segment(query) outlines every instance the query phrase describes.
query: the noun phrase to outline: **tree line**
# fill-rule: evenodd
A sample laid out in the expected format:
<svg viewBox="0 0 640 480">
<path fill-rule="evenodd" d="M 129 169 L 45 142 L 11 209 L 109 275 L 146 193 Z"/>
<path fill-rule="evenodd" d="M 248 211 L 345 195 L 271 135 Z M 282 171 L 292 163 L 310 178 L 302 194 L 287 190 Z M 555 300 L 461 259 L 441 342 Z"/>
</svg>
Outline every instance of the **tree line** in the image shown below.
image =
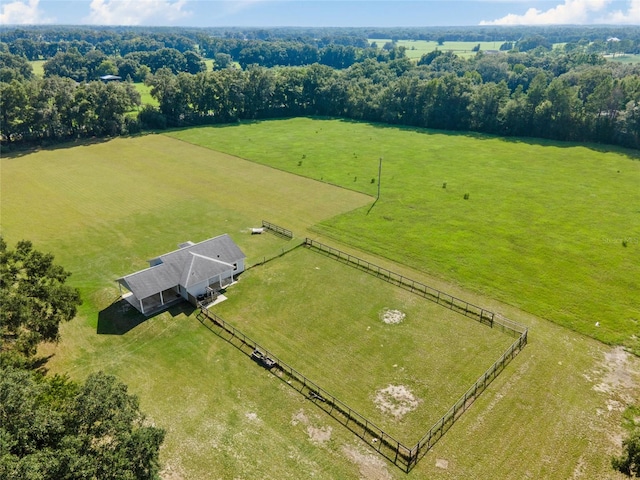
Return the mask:
<svg viewBox="0 0 640 480">
<path fill-rule="evenodd" d="M 83 54 L 76 49 L 57 53 L 44 63 L 45 78 L 35 78 L 26 57 L 0 50 L 0 129 L 2 144 L 61 140 L 89 136 L 110 136 L 137 132 L 145 128 L 231 122 L 246 119 L 320 115 L 447 130 L 467 130 L 509 136 L 529 136 L 559 140 L 615 144 L 633 148 L 640 148 L 640 66 L 610 62 L 592 48 L 593 43 L 570 43 L 550 51 L 540 38 L 523 37 L 503 52 L 483 52 L 480 48 L 474 57 L 466 59 L 446 50 L 446 45 L 423 56 L 417 62 L 407 59 L 403 48 L 390 41 L 381 47 L 332 44 L 321 47 L 292 41 L 203 37 L 197 51 L 165 47 L 110 56 L 95 48 Z M 143 81 L 150 85 L 160 107 L 145 106 L 135 118 L 141 100 L 131 81 Z M 119 74 L 126 82 L 105 84 L 93 81 L 104 74 Z M 215 57 L 214 71 L 207 70 L 199 51 Z M 161 33 L 175 42 L 179 36 L 173 31 Z M 280 63 L 295 63 L 283 68 Z"/>
<path fill-rule="evenodd" d="M 230 68 L 190 73 L 161 68 L 145 77 L 160 107 L 144 107 L 136 119 L 125 114 L 140 103 L 139 95 L 130 83 L 76 83 L 72 79 L 55 76 L 31 80 L 14 78 L 9 82 L 0 82 L 2 133 L 4 143 L 44 140 L 52 141 L 74 137 L 116 135 L 147 128 L 235 122 L 240 120 L 308 115 L 329 116 L 447 130 L 467 130 L 509 136 L 527 136 L 570 141 L 607 143 L 640 148 L 640 67 L 607 62 L 600 55 L 576 52 L 558 54 L 510 53 L 494 55 L 479 53 L 468 61 L 449 52 L 435 51 L 426 55 L 416 64 L 406 58 L 383 61 L 368 59 L 341 70 L 318 64 L 308 66 L 271 69 L 253 65 L 245 69 Z"/>
<path fill-rule="evenodd" d="M 185 27 L 143 27 L 111 26 L 95 27 L 43 25 L 39 26 L 8 28 L 0 30 L 0 42 L 7 44 L 11 53 L 25 56 L 31 60 L 52 57 L 58 51 L 66 51 L 73 46 L 83 53 L 95 47 L 108 55 L 115 54 L 123 55 L 135 51 L 148 51 L 163 48 L 173 48 L 183 52 L 190 50 L 195 51 L 208 39 L 249 41 L 287 42 L 291 41 L 321 48 L 330 45 L 340 45 L 367 48 L 369 38 L 398 40 L 403 39 L 407 40 L 485 42 L 507 41 L 514 42 L 529 37 L 543 37 L 552 44 L 558 43 L 603 42 L 612 37 L 630 41 L 632 50 L 628 53 L 638 53 L 640 48 L 640 26 L 595 25 L 501 26 L 429 27 L 289 27 L 267 28 L 227 27 L 191 28 Z"/>
</svg>

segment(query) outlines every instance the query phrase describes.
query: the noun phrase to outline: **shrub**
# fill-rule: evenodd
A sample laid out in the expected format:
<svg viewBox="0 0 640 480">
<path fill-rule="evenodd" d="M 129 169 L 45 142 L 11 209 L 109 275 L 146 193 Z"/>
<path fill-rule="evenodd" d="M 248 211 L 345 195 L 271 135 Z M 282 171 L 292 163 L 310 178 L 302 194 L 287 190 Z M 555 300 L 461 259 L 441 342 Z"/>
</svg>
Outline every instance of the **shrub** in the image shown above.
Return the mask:
<svg viewBox="0 0 640 480">
<path fill-rule="evenodd" d="M 150 105 L 145 105 L 140 112 L 138 116 L 138 120 L 143 128 L 152 129 L 157 129 L 162 130 L 167 128 L 167 121 L 165 116 L 160 112 L 158 108 Z"/>
</svg>

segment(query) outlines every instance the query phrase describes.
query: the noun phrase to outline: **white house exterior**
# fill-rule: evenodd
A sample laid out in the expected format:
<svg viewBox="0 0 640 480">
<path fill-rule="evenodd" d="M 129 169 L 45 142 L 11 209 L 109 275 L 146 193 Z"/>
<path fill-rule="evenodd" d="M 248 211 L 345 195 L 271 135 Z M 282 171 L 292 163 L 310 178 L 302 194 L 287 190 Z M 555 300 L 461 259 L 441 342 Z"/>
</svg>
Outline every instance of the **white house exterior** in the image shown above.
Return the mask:
<svg viewBox="0 0 640 480">
<path fill-rule="evenodd" d="M 149 315 L 184 299 L 196 305 L 199 298 L 210 295 L 233 283 L 235 276 L 245 270 L 245 255 L 226 233 L 199 243 L 187 242 L 179 245 L 179 249 L 149 260 L 149 268 L 128 275 L 117 279 L 121 292 L 123 287 L 128 291 L 122 296 L 142 314 Z"/>
</svg>

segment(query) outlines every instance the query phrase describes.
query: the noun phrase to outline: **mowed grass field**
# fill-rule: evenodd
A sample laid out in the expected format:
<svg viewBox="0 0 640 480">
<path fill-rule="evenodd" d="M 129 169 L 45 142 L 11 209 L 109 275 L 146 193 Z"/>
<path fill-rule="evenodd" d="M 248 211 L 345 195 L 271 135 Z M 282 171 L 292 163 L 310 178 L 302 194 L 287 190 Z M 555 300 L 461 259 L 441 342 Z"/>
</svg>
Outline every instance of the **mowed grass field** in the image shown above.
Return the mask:
<svg viewBox="0 0 640 480">
<path fill-rule="evenodd" d="M 155 106 L 159 106 L 159 101 L 151 95 L 151 91 L 152 87 L 147 85 L 143 83 L 134 83 L 134 86 L 141 96 L 141 106 L 148 105 Z"/>
<path fill-rule="evenodd" d="M 43 349 L 50 372 L 67 372 L 78 380 L 99 369 L 116 375 L 127 383 L 151 421 L 168 431 L 161 453 L 164 479 L 241 478 L 288 479 L 523 478 L 623 478 L 611 470 L 609 456 L 620 451 L 622 409 L 640 396 L 640 367 L 638 359 L 486 295 L 411 267 L 413 250 L 406 248 L 407 256 L 400 265 L 343 243 L 341 248 L 530 326 L 529 344 L 409 475 L 404 474 L 286 385 L 199 323 L 189 308 L 177 308 L 147 320 L 120 335 L 100 334 L 118 296 L 115 278 L 147 266 L 144 260 L 173 249 L 179 241 L 204 239 L 227 231 L 246 253 L 250 264 L 293 244 L 270 235 L 250 236 L 247 230 L 263 218 L 292 229 L 298 236 L 311 235 L 332 243 L 313 226 L 372 205 L 373 197 L 246 161 L 161 135 L 61 146 L 56 149 L 11 154 L 0 159 L 1 232 L 10 245 L 23 238 L 31 239 L 39 250 L 51 252 L 72 274 L 69 283 L 80 288 L 85 302 L 77 318 L 62 327 L 60 343 Z M 249 152 L 258 160 L 287 141 L 290 152 L 281 153 L 294 171 L 313 165 L 312 139 L 294 137 L 305 129 L 305 119 L 299 124 L 275 122 L 291 135 L 259 146 L 254 132 L 235 138 L 257 150 Z M 391 137 L 380 137 L 366 173 L 322 171 L 327 180 L 336 181 L 343 174 L 362 191 L 376 193 L 369 177 L 375 176 L 379 156 L 413 138 L 400 137 L 394 146 Z M 245 273 L 228 292 L 230 298 L 253 282 L 268 288 L 257 278 L 283 266 L 278 260 Z M 336 158 L 345 163 L 354 153 L 346 141 L 357 137 L 347 123 L 337 124 L 345 128 L 343 139 L 349 153 Z M 302 282 L 307 272 L 302 268 L 289 273 L 290 283 Z M 394 235 L 385 240 L 390 252 L 398 251 L 400 238 Z M 479 149 L 482 140 L 467 148 Z M 371 134 L 387 130 L 372 127 Z M 281 308 L 290 308 L 288 296 Z M 369 213 L 374 215 L 382 200 Z M 502 143 L 492 144 L 497 152 Z"/>
<path fill-rule="evenodd" d="M 492 50 L 498 50 L 505 41 L 477 42 L 464 42 L 460 41 L 454 42 L 445 42 L 440 46 L 436 41 L 416 40 L 398 40 L 396 43 L 397 46 L 405 46 L 407 59 L 418 60 L 425 54 L 437 49 L 443 51 L 450 51 L 463 58 L 475 56 L 477 52 L 472 51 L 479 43 L 481 51 Z M 370 44 L 375 42 L 380 49 L 387 43 L 392 39 L 369 39 Z"/>
<path fill-rule="evenodd" d="M 515 341 L 514 337 L 488 327 L 364 272 L 305 248 L 299 248 L 282 257 L 247 273 L 226 301 L 214 309 L 219 315 L 279 357 L 407 446 L 412 447 L 503 353 Z M 391 406 L 377 396 L 390 385 L 405 388 L 415 397 L 416 406 L 401 400 L 394 400 Z M 398 324 L 384 323 L 385 312 L 402 312 L 406 316 Z M 409 408 L 408 413 L 395 416 L 383 408 L 399 406 Z"/>
<path fill-rule="evenodd" d="M 636 151 L 600 151 L 596 147 L 450 133 L 335 120 L 294 119 L 243 124 L 229 127 L 203 127 L 169 133 L 173 137 L 376 196 L 379 160 L 382 156 L 381 198 L 377 203 L 322 222 L 315 230 L 335 239 L 495 297 L 534 314 L 610 344 L 623 345 L 640 355 L 640 158 Z"/>
</svg>

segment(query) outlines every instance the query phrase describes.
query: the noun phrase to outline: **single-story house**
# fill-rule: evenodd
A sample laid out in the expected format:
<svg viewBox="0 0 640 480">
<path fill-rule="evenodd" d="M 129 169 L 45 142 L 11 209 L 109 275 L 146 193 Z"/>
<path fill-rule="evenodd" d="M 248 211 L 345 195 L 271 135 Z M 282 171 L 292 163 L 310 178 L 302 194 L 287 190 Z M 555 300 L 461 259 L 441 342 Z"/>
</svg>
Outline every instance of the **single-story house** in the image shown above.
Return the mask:
<svg viewBox="0 0 640 480">
<path fill-rule="evenodd" d="M 246 257 L 240 249 L 227 234 L 225 234 L 197 243 L 189 241 L 179 245 L 179 249 L 149 260 L 150 267 L 117 279 L 121 292 L 123 287 L 128 291 L 121 296 L 143 314 L 150 315 L 184 299 L 197 306 L 199 300 L 213 296 L 222 289 L 234 282 L 234 278 L 245 269 L 244 261 Z"/>
</svg>

